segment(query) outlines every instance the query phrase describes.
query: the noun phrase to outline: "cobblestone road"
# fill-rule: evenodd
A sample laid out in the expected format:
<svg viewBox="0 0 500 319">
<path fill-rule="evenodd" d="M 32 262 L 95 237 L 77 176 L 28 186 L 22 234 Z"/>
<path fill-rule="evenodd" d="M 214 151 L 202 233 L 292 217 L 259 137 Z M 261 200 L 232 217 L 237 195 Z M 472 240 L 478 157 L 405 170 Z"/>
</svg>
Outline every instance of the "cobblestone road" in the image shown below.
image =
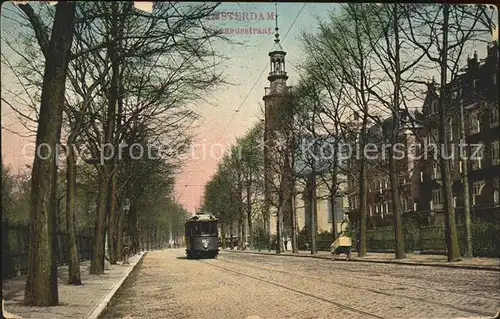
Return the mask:
<svg viewBox="0 0 500 319">
<path fill-rule="evenodd" d="M 109 309 L 104 318 L 259 318 L 450 318 L 492 316 L 500 309 L 500 294 L 498 290 L 500 276 L 499 272 L 416 266 L 390 265 L 313 259 L 229 253 L 224 251 L 217 259 L 191 260 L 184 259 L 184 250 L 151 251 L 145 258 L 139 270 L 129 278 Z"/>
</svg>

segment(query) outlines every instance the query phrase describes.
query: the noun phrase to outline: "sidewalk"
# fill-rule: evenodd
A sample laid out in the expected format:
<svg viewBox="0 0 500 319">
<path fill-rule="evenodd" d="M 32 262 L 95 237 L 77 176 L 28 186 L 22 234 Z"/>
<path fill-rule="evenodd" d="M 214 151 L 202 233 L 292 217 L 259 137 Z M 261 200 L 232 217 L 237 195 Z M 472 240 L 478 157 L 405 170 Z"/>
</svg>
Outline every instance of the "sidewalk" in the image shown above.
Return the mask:
<svg viewBox="0 0 500 319">
<path fill-rule="evenodd" d="M 403 260 L 396 260 L 393 253 L 367 253 L 366 257 L 361 258 L 357 257 L 357 253 L 353 251 L 351 261 L 360 262 L 366 262 L 392 264 L 414 265 L 442 267 L 455 268 L 500 271 L 500 262 L 498 258 L 472 257 L 462 257 L 462 261 L 451 263 L 447 262 L 447 256 L 441 255 L 424 255 L 409 253 L 406 256 L 407 258 Z M 297 254 L 294 254 L 288 251 L 280 255 L 287 256 L 327 259 L 331 259 L 331 253 L 326 251 L 318 251 L 316 255 L 311 255 L 309 251 L 301 251 Z M 241 253 L 264 254 L 276 255 L 275 251 L 270 252 L 266 250 L 258 251 L 240 251 L 223 249 L 222 251 Z M 345 255 L 340 255 L 338 258 L 339 261 L 345 260 Z"/>
<path fill-rule="evenodd" d="M 2 285 L 2 293 L 4 300 L 4 318 L 32 318 L 41 319 L 70 318 L 74 319 L 83 318 L 92 318 L 97 319 L 99 315 L 106 307 L 113 296 L 145 254 L 147 252 L 142 252 L 141 254 L 130 257 L 130 265 L 113 265 L 111 270 L 106 270 L 105 274 L 98 276 L 89 274 L 90 261 L 85 261 L 80 264 L 82 281 L 83 285 L 79 286 L 72 286 L 67 283 L 68 266 L 60 266 L 58 270 L 59 294 L 59 305 L 54 307 L 30 307 L 23 305 L 24 294 L 25 276 L 5 280 Z"/>
</svg>

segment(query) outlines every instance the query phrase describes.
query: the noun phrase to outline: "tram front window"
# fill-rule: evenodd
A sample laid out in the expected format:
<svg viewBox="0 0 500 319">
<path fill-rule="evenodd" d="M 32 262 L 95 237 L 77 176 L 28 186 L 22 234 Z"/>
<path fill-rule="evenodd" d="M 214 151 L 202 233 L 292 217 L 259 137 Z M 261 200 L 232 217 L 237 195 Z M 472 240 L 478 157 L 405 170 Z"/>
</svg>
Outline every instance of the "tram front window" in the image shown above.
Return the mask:
<svg viewBox="0 0 500 319">
<path fill-rule="evenodd" d="M 217 225 L 216 223 L 208 222 L 203 222 L 193 225 L 192 232 L 193 235 L 217 235 Z"/>
</svg>

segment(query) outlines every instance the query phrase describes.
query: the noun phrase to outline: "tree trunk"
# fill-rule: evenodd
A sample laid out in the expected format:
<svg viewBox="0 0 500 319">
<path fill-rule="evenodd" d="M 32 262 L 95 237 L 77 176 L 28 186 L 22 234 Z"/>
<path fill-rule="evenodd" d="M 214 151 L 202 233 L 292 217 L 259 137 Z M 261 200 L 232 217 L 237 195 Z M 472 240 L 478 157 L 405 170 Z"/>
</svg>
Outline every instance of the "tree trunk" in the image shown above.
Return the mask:
<svg viewBox="0 0 500 319">
<path fill-rule="evenodd" d="M 229 226 L 230 242 L 230 249 L 232 250 L 234 248 L 233 237 L 233 221 L 231 218 L 229 221 L 230 225 Z"/>
<path fill-rule="evenodd" d="M 104 263 L 105 253 L 104 249 L 105 245 L 106 203 L 107 190 L 108 186 L 107 179 L 107 171 L 106 166 L 103 166 L 103 170 L 99 177 L 99 191 L 97 201 L 97 206 L 95 226 L 93 247 L 93 251 L 90 269 L 90 274 L 94 274 L 99 275 L 104 273 Z"/>
<path fill-rule="evenodd" d="M 337 178 L 337 169 L 338 165 L 337 160 L 338 156 L 334 156 L 333 168 L 331 185 L 330 192 L 330 202 L 332 218 L 332 230 L 333 240 L 335 240 L 338 236 L 338 229 L 337 224 L 338 222 L 335 217 L 336 210 L 337 188 L 338 179 Z M 335 140 L 334 145 L 333 154 L 337 154 L 337 143 Z"/>
<path fill-rule="evenodd" d="M 224 249 L 226 248 L 226 235 L 225 226 L 222 222 L 220 225 L 221 233 L 221 248 Z"/>
<path fill-rule="evenodd" d="M 127 220 L 124 220 L 124 229 L 128 229 L 129 241 L 129 251 L 134 253 L 132 254 L 137 254 L 139 246 L 139 242 L 137 226 L 137 216 L 136 211 L 137 211 L 135 203 L 132 203 L 128 212 L 127 213 Z"/>
<path fill-rule="evenodd" d="M 146 229 L 145 238 L 146 236 L 146 248 L 147 246 L 146 250 L 149 251 L 150 251 L 150 230 L 148 226 Z"/>
<path fill-rule="evenodd" d="M 56 195 L 57 171 L 55 151 L 60 135 L 65 95 L 65 85 L 70 52 L 73 36 L 75 9 L 75 2 L 61 2 L 56 5 L 56 10 L 45 66 L 36 143 L 37 149 L 44 150 L 43 143 L 50 148 L 50 155 L 44 159 L 38 153 L 34 160 L 32 174 L 31 203 L 29 237 L 30 241 L 28 255 L 27 277 L 25 289 L 25 303 L 34 306 L 54 306 L 58 304 L 57 264 L 57 246 L 55 197 Z"/>
<path fill-rule="evenodd" d="M 311 207 L 310 224 L 310 239 L 311 243 L 310 250 L 311 254 L 316 254 L 317 252 L 316 244 L 317 228 L 317 222 L 316 224 L 317 218 L 317 192 L 316 185 L 317 187 L 316 179 L 316 175 L 313 163 L 313 170 L 310 176 L 310 182 L 309 187 L 310 185 L 309 198 Z"/>
<path fill-rule="evenodd" d="M 329 197 L 330 204 L 332 213 L 332 231 L 333 239 L 335 240 L 338 236 L 337 223 L 335 219 L 335 210 L 336 200 L 335 193 L 332 192 Z"/>
<path fill-rule="evenodd" d="M 389 147 L 389 172 L 391 184 L 392 205 L 394 216 L 394 223 L 396 247 L 396 259 L 406 259 L 403 225 L 400 198 L 398 175 L 398 169 L 397 164 L 394 158 L 394 151 L 393 147 Z M 400 128 L 400 93 L 401 81 L 400 58 L 399 22 L 398 4 L 394 4 L 393 21 L 393 26 L 395 38 L 395 58 L 394 56 L 395 72 L 394 99 L 394 108 L 392 112 L 393 122 L 391 137 L 392 145 L 399 141 L 398 140 Z"/>
<path fill-rule="evenodd" d="M 263 150 L 264 172 L 264 210 L 263 214 L 264 224 L 264 228 L 267 239 L 268 250 L 270 253 L 272 246 L 271 237 L 270 206 L 271 197 L 270 192 L 270 187 L 271 177 L 269 151 L 270 145 L 268 145 L 270 141 L 270 129 L 268 126 L 269 121 L 267 121 L 268 114 L 265 114 L 266 118 L 264 132 L 264 146 Z"/>
<path fill-rule="evenodd" d="M 238 217 L 237 221 L 238 233 L 238 250 L 242 250 L 243 248 L 244 240 L 243 235 L 243 231 L 244 223 L 243 225 L 244 218 L 243 207 L 243 189 L 241 172 L 241 168 L 238 164 L 237 169 L 237 181 L 238 203 Z"/>
<path fill-rule="evenodd" d="M 276 229 L 276 253 L 279 254 L 283 252 L 283 237 L 282 230 L 283 210 L 282 212 L 283 206 L 283 199 L 281 198 L 279 200 L 279 206 L 277 210 Z M 282 197 L 281 193 L 280 197 Z"/>
<path fill-rule="evenodd" d="M 254 248 L 253 232 L 252 225 L 252 209 L 251 196 L 252 174 L 250 174 L 252 173 L 248 174 L 247 183 L 247 189 L 246 193 L 247 197 L 247 223 L 248 227 L 249 243 L 249 248 L 253 250 Z"/>
<path fill-rule="evenodd" d="M 389 150 L 389 163 L 390 175 L 391 187 L 392 207 L 394 214 L 394 224 L 395 234 L 396 250 L 395 255 L 396 259 L 406 259 L 403 226 L 400 199 L 399 184 L 396 163 L 393 157 L 393 150 L 392 146 Z"/>
<path fill-rule="evenodd" d="M 124 218 L 125 218 L 123 210 L 119 210 L 117 226 L 117 243 L 116 248 L 117 260 L 119 261 L 123 261 L 122 255 L 123 247 L 123 241 L 125 234 L 126 236 L 124 225 Z"/>
<path fill-rule="evenodd" d="M 69 285 L 82 285 L 79 263 L 78 250 L 77 244 L 76 229 L 75 202 L 76 180 L 76 161 L 73 146 L 73 135 L 68 140 L 67 174 L 66 197 L 66 208 L 67 230 L 69 238 L 69 280 Z"/>
<path fill-rule="evenodd" d="M 367 227 L 367 216 L 366 207 L 367 201 L 366 178 L 366 162 L 363 158 L 360 161 L 360 177 L 359 184 L 360 196 L 359 232 L 358 239 L 359 237 L 358 250 L 358 257 L 366 257 L 367 247 L 366 233 Z M 365 143 L 362 144 L 365 145 Z"/>
<path fill-rule="evenodd" d="M 444 18 L 443 29 L 443 45 L 441 57 L 441 84 L 439 102 L 440 100 L 439 115 L 439 138 L 441 142 L 440 162 L 442 171 L 442 176 L 444 195 L 445 223 L 445 231 L 447 246 L 448 262 L 460 261 L 460 252 L 455 223 L 455 211 L 453 205 L 453 200 L 452 185 L 449 162 L 448 156 L 444 153 L 448 151 L 448 143 L 446 134 L 447 130 L 446 88 L 448 66 L 447 62 L 448 44 L 448 36 L 449 4 L 444 4 L 443 13 Z"/>
<path fill-rule="evenodd" d="M 110 262 L 112 264 L 116 264 L 117 262 L 116 248 L 117 238 L 117 225 L 116 202 L 116 174 L 113 174 L 109 183 L 107 212 L 108 218 L 108 250 Z"/>
<path fill-rule="evenodd" d="M 292 239 L 292 251 L 293 253 L 297 253 L 299 252 L 298 248 L 297 227 L 298 229 L 296 206 L 296 194 L 295 181 L 294 179 L 292 186 Z"/>
<path fill-rule="evenodd" d="M 468 174 L 468 150 L 466 146 L 464 149 L 465 154 L 460 154 L 459 160 L 461 160 L 462 166 L 462 181 L 464 188 L 464 196 L 463 200 L 464 212 L 464 220 L 466 243 L 466 249 L 465 256 L 473 256 L 471 229 L 470 199 L 470 192 Z M 465 136 L 465 119 L 464 114 L 463 103 L 460 99 L 460 137 L 462 145 L 466 145 Z"/>
</svg>

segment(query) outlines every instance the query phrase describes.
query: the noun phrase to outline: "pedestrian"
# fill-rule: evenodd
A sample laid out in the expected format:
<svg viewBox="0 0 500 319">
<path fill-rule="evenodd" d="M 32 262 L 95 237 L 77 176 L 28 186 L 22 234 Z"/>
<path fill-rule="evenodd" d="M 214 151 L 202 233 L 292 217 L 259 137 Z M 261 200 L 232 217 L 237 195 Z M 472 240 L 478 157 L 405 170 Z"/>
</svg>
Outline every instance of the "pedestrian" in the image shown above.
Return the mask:
<svg viewBox="0 0 500 319">
<path fill-rule="evenodd" d="M 284 238 L 284 241 L 285 251 L 287 251 L 288 242 L 288 238 Z"/>
<path fill-rule="evenodd" d="M 306 251 L 309 251 L 309 243 L 307 242 L 306 241 L 305 246 Z"/>
</svg>

